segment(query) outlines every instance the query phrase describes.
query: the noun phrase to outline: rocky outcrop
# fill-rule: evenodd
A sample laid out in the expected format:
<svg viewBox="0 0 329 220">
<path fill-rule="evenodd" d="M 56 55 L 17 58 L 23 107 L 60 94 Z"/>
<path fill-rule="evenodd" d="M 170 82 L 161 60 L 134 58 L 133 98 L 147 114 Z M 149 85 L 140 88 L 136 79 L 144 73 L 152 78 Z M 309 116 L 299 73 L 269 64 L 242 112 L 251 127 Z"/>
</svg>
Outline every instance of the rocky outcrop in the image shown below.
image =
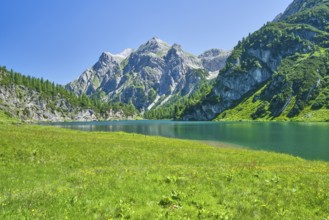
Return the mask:
<svg viewBox="0 0 329 220">
<path fill-rule="evenodd" d="M 103 114 L 98 114 L 92 109 L 86 109 L 74 106 L 67 100 L 59 95 L 52 97 L 52 99 L 47 99 L 43 98 L 43 95 L 36 91 L 32 90 L 20 85 L 15 85 L 13 84 L 9 86 L 0 86 L 0 109 L 15 117 L 16 117 L 23 121 L 87 121 L 102 120 L 125 119 L 129 118 L 121 111 L 116 111 L 110 110 Z"/>
<path fill-rule="evenodd" d="M 218 75 L 218 70 L 220 70 L 225 66 L 227 58 L 229 57 L 232 51 L 226 51 L 218 49 L 211 49 L 198 56 L 198 57 L 202 62 L 204 68 L 211 73 L 215 73 L 216 72 L 217 74 L 212 74 L 213 77 L 216 77 Z"/>
<path fill-rule="evenodd" d="M 98 61 L 92 68 L 88 69 L 84 72 L 82 74 L 79 78 L 71 83 L 67 87 L 68 89 L 75 92 L 78 96 L 85 93 L 88 94 L 92 94 L 96 93 L 98 88 L 102 87 L 106 88 L 107 93 L 111 93 L 117 89 L 119 83 L 123 76 L 122 73 L 122 69 L 120 65 L 132 52 L 132 49 L 127 49 L 121 53 L 116 55 L 106 52 L 102 53 Z"/>
<path fill-rule="evenodd" d="M 308 9 L 313 8 L 319 5 L 326 3 L 328 4 L 329 2 L 325 0 L 314 0 L 310 1 L 300 0 L 294 0 L 283 13 L 277 16 L 274 20 L 275 21 L 282 21 L 286 19 L 290 16 Z"/>
<path fill-rule="evenodd" d="M 133 103 L 136 108 L 143 111 L 151 108 L 156 105 L 160 105 L 166 102 L 176 94 L 186 95 L 192 93 L 197 83 L 208 78 L 213 78 L 217 76 L 219 71 L 222 67 L 229 53 L 217 49 L 211 50 L 197 57 L 183 51 L 180 45 L 176 44 L 171 46 L 165 42 L 157 38 L 152 38 L 136 50 L 130 50 L 120 54 L 116 55 L 106 52 L 101 55 L 97 63 L 91 68 L 87 70 L 76 80 L 66 86 L 69 90 L 79 95 L 84 93 L 90 96 L 95 95 L 106 101 L 118 101 L 126 103 Z"/>
</svg>

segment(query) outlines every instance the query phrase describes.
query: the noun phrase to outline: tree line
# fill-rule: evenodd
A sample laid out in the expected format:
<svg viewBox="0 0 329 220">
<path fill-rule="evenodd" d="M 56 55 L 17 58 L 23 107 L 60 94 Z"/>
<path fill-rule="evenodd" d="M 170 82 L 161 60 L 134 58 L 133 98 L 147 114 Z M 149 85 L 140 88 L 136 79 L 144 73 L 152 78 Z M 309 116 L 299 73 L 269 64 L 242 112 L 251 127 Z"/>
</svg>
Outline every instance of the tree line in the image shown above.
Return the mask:
<svg viewBox="0 0 329 220">
<path fill-rule="evenodd" d="M 139 114 L 135 107 L 131 104 L 126 104 L 118 102 L 113 103 L 101 101 L 100 99 L 96 98 L 91 98 L 84 94 L 78 96 L 67 89 L 63 86 L 42 78 L 38 78 L 21 74 L 12 70 L 7 70 L 6 66 L 0 66 L 0 85 L 4 86 L 19 85 L 23 86 L 29 89 L 36 91 L 40 93 L 43 99 L 51 99 L 55 100 L 55 97 L 60 97 L 65 99 L 69 102 L 74 106 L 84 108 L 88 108 L 92 109 L 96 112 L 101 113 L 105 113 L 110 110 L 118 111 L 122 110 L 126 116 L 130 115 Z"/>
</svg>

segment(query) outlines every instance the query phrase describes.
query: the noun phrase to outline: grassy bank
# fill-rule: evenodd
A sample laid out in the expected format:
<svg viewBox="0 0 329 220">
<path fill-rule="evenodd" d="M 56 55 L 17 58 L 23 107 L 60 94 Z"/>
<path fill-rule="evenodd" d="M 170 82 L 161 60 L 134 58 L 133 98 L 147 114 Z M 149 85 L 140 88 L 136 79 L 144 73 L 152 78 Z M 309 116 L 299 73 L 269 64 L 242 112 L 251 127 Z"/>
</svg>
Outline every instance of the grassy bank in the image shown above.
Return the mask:
<svg viewBox="0 0 329 220">
<path fill-rule="evenodd" d="M 17 123 L 19 121 L 16 119 L 11 117 L 6 113 L 4 111 L 0 110 L 0 125 L 3 124 L 13 123 Z"/>
<path fill-rule="evenodd" d="M 100 133 L 84 132 L 37 126 L 0 124 L 0 219 L 113 219 L 117 218 L 146 219 L 305 219 L 328 219 L 329 207 L 329 163 L 314 162 L 279 154 L 230 148 L 216 148 L 194 142 L 122 133 Z"/>
</svg>

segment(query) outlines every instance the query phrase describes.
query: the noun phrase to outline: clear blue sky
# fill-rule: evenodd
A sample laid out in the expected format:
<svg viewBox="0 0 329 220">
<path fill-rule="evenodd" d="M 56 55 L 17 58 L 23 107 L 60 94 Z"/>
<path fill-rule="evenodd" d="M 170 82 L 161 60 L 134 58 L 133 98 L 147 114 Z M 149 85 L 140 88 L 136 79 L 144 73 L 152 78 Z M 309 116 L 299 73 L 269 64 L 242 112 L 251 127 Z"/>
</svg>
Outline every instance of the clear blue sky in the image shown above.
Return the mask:
<svg viewBox="0 0 329 220">
<path fill-rule="evenodd" d="M 13 69 L 24 74 L 45 78 L 60 84 L 64 84 L 76 78 L 87 68 L 93 65 L 103 51 L 118 53 L 127 47 L 136 48 L 154 35 L 171 44 L 176 43 L 181 44 L 184 50 L 197 55 L 208 49 L 213 48 L 232 49 L 241 38 L 258 29 L 265 23 L 272 20 L 278 14 L 283 11 L 293 0 L 0 0 L 0 12 L 0 65 L 5 66 L 9 69 Z"/>
</svg>

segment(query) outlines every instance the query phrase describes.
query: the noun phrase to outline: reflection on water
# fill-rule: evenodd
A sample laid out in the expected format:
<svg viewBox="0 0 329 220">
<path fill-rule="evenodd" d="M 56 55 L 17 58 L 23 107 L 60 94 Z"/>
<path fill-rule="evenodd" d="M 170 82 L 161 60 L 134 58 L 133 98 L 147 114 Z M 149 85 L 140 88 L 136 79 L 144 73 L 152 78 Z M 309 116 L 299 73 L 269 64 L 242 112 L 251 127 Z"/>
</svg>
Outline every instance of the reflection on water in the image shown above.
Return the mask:
<svg viewBox="0 0 329 220">
<path fill-rule="evenodd" d="M 99 122 L 82 122 L 60 123 L 52 123 L 48 125 L 87 131 L 106 131 L 110 132 L 119 131 L 176 138 L 215 142 L 224 142 L 239 145 L 250 148 L 280 152 L 294 155 L 309 159 L 324 160 L 329 161 L 329 123 L 302 123 L 280 122 L 188 122 L 160 121 L 152 121 L 142 120 L 140 121 L 121 121 Z"/>
</svg>

